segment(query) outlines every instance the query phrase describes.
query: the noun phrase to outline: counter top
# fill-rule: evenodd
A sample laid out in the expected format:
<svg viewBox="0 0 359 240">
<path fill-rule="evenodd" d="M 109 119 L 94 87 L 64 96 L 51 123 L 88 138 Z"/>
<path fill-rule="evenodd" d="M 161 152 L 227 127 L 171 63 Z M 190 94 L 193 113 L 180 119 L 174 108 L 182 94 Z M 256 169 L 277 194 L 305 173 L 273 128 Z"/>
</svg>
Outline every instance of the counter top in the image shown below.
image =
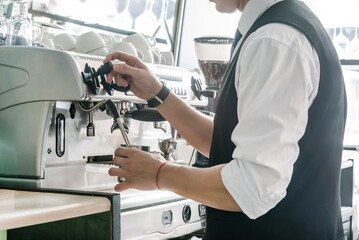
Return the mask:
<svg viewBox="0 0 359 240">
<path fill-rule="evenodd" d="M 98 213 L 110 211 L 111 207 L 111 201 L 105 197 L 86 196 L 82 195 L 66 194 L 40 192 L 24 191 L 20 191 L 0 189 L 0 230 L 4 230 L 22 227 L 49 222 L 61 220 L 83 216 Z"/>
</svg>

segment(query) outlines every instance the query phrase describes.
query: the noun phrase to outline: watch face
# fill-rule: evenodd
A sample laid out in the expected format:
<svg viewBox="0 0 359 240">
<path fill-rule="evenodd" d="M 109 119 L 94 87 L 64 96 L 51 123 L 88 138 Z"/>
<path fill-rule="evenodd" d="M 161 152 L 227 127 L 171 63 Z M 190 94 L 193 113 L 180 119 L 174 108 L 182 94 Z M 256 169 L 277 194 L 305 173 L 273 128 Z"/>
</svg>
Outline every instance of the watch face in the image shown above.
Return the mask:
<svg viewBox="0 0 359 240">
<path fill-rule="evenodd" d="M 148 106 L 152 108 L 156 108 L 157 107 L 166 99 L 170 92 L 170 91 L 171 90 L 164 85 L 163 86 L 160 92 L 153 98 L 147 101 L 148 102 Z"/>
<path fill-rule="evenodd" d="M 161 104 L 161 102 L 160 102 L 156 99 L 157 95 L 156 97 L 147 101 L 148 102 L 148 106 L 151 108 L 155 108 Z"/>
</svg>

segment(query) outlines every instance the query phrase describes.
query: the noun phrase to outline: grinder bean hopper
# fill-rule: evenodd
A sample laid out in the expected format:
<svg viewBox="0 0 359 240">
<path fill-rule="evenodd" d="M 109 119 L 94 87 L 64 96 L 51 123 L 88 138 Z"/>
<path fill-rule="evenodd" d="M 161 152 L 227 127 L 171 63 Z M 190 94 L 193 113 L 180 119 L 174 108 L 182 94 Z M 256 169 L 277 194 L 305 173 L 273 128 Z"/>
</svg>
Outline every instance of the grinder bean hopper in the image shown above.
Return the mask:
<svg viewBox="0 0 359 240">
<path fill-rule="evenodd" d="M 229 64 L 230 59 L 231 55 L 231 49 L 233 41 L 232 38 L 217 36 L 205 36 L 205 37 L 194 38 L 195 46 L 195 51 L 198 61 L 199 66 L 203 75 L 205 79 L 207 88 L 205 92 L 212 91 L 216 93 L 213 97 L 208 99 L 208 105 L 204 109 L 205 111 L 215 113 L 216 108 L 219 97 L 218 96 L 223 85 L 224 77 Z M 208 166 L 209 160 L 201 154 L 197 152 L 194 166 L 200 167 L 204 167 Z"/>
<path fill-rule="evenodd" d="M 212 89 L 217 90 L 221 89 L 225 72 L 226 72 L 230 58 L 231 50 L 233 39 L 227 37 L 209 36 L 207 37 L 200 37 L 194 39 L 195 43 L 195 51 L 198 61 L 199 66 L 205 78 L 206 84 L 208 89 Z"/>
</svg>

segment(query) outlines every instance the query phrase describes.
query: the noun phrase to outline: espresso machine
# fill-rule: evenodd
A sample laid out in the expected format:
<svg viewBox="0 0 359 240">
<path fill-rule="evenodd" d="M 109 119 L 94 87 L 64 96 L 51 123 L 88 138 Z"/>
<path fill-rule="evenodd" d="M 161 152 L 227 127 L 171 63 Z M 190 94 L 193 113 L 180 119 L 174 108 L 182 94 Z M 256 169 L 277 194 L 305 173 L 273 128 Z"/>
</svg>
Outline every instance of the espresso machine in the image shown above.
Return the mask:
<svg viewBox="0 0 359 240">
<path fill-rule="evenodd" d="M 205 228 L 205 207 L 201 204 L 167 191 L 150 191 L 128 190 L 118 193 L 113 190 L 119 179 L 108 175 L 108 169 L 114 166 L 112 162 L 114 152 L 120 145 L 133 146 L 148 151 L 161 153 L 168 157 L 175 151 L 175 131 L 155 109 L 148 108 L 146 101 L 138 98 L 127 89 L 106 81 L 106 73 L 99 71 L 104 68 L 102 57 L 24 46 L 2 46 L 0 53 L 0 187 L 24 190 L 60 192 L 111 197 L 112 201 L 112 239 L 165 239 L 179 237 Z M 195 108 L 207 106 L 207 98 L 197 98 L 192 88 L 193 79 L 200 84 L 202 76 L 190 69 L 162 65 L 146 64 L 156 77 L 187 103 Z M 205 88 L 204 83 L 196 86 Z M 180 159 L 170 159 L 176 161 Z"/>
<path fill-rule="evenodd" d="M 206 36 L 204 37 L 194 38 L 195 46 L 195 50 L 196 56 L 198 60 L 198 64 L 206 82 L 205 86 L 205 90 L 195 91 L 193 92 L 197 92 L 198 100 L 203 96 L 208 97 L 208 104 L 207 106 L 200 108 L 209 115 L 214 116 L 219 98 L 221 89 L 224 83 L 224 77 L 229 64 L 230 59 L 231 55 L 231 50 L 233 42 L 232 38 L 217 36 Z M 194 166 L 199 167 L 207 167 L 209 163 L 209 160 L 199 152 L 196 152 L 196 157 Z"/>
</svg>

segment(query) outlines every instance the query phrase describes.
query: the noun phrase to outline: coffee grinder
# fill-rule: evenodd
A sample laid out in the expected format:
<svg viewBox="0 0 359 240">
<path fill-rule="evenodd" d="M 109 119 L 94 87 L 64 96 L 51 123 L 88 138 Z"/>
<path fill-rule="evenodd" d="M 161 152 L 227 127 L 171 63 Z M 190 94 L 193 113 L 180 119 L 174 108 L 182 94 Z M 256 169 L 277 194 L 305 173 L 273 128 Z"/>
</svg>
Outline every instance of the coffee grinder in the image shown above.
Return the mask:
<svg viewBox="0 0 359 240">
<path fill-rule="evenodd" d="M 233 42 L 233 38 L 217 36 L 205 36 L 205 37 L 194 38 L 195 46 L 195 51 L 199 66 L 206 82 L 206 90 L 202 91 L 208 96 L 212 95 L 208 99 L 208 105 L 203 108 L 206 113 L 214 115 L 217 105 L 222 87 L 224 83 L 224 77 L 230 60 L 231 54 L 231 49 Z M 207 167 L 209 163 L 209 159 L 204 156 L 201 153 L 197 152 L 195 162 L 193 166 L 200 167 Z M 215 94 L 208 94 L 209 91 Z"/>
</svg>

